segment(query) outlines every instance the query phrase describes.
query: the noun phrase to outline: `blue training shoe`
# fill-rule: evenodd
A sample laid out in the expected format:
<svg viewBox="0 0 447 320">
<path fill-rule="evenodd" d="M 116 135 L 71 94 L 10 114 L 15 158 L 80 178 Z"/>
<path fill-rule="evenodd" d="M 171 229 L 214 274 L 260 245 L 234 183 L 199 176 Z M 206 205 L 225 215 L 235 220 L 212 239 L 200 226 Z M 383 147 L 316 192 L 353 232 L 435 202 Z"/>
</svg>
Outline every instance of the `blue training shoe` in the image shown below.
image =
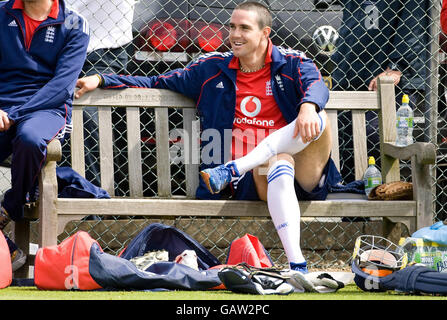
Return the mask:
<svg viewBox="0 0 447 320">
<path fill-rule="evenodd" d="M 307 266 L 307 262 L 299 263 L 295 263 L 291 262 L 290 265 L 290 269 L 293 270 L 301 272 L 302 274 L 306 274 L 309 273 Z"/>
<path fill-rule="evenodd" d="M 220 165 L 214 168 L 205 169 L 200 172 L 200 174 L 208 189 L 210 193 L 214 194 L 218 193 L 226 187 L 231 181 L 233 176 L 239 176 L 238 172 L 234 165 L 231 163 L 227 165 Z"/>
</svg>

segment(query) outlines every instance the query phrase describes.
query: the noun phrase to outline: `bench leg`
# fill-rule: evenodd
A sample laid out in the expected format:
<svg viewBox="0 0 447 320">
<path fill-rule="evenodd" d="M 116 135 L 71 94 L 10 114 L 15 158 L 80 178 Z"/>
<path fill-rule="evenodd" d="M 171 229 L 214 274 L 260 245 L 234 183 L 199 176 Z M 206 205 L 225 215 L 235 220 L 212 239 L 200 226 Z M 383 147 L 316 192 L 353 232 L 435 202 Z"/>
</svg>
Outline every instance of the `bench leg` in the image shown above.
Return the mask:
<svg viewBox="0 0 447 320">
<path fill-rule="evenodd" d="M 431 176 L 432 178 L 430 165 L 419 165 L 417 162 L 417 156 L 413 156 L 411 159 L 412 171 L 412 176 L 414 191 L 413 190 L 414 197 L 417 201 L 417 215 L 416 226 L 417 230 L 432 225 L 434 218 L 433 214 L 434 210 L 433 205 L 433 194 Z"/>
<path fill-rule="evenodd" d="M 392 242 L 398 244 L 404 230 L 404 226 L 406 227 L 409 234 L 411 235 L 415 230 L 415 217 L 401 218 L 383 217 L 383 224 L 382 228 L 383 236 Z"/>
<path fill-rule="evenodd" d="M 39 182 L 39 186 L 40 196 L 38 204 L 39 220 L 38 233 L 39 231 L 39 248 L 55 245 L 57 244 L 57 230 L 58 226 L 56 205 L 57 195 L 57 186 L 56 165 L 56 161 L 49 161 L 41 171 Z"/>
</svg>

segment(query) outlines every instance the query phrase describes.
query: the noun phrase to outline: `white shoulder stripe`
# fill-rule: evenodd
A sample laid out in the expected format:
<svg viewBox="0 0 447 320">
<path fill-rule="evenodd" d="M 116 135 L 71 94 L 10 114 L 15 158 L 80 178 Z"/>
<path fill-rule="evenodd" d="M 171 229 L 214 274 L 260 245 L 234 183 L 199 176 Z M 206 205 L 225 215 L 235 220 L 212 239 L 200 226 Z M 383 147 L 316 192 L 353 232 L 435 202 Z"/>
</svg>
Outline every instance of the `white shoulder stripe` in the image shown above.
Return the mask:
<svg viewBox="0 0 447 320">
<path fill-rule="evenodd" d="M 232 52 L 230 51 L 228 52 L 211 52 L 203 54 L 197 57 L 194 61 L 194 62 L 198 62 L 200 60 L 206 59 L 214 56 L 218 56 L 223 57 L 223 58 L 228 57 L 232 55 Z"/>
<path fill-rule="evenodd" d="M 66 19 L 65 24 L 67 28 L 81 28 L 82 32 L 88 35 L 90 34 L 90 29 L 89 24 L 87 20 L 84 16 L 74 9 L 68 5 L 66 5 L 66 9 L 67 9 L 69 14 L 67 15 Z M 81 20 L 83 26 L 79 26 L 79 20 Z"/>
<path fill-rule="evenodd" d="M 279 52 L 285 56 L 286 55 L 294 55 L 298 56 L 302 58 L 307 58 L 307 57 L 304 52 L 297 50 L 296 50 L 289 48 L 284 48 L 280 46 L 276 47 L 278 48 Z"/>
</svg>

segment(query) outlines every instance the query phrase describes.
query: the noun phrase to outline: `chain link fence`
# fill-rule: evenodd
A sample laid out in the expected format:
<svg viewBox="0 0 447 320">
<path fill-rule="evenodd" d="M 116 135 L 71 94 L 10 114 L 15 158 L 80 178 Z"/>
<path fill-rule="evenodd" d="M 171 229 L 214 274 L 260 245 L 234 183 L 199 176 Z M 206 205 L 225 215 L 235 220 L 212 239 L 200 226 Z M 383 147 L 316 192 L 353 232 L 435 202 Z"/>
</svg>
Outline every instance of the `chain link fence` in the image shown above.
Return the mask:
<svg viewBox="0 0 447 320">
<path fill-rule="evenodd" d="M 434 200 L 433 207 L 433 220 L 446 219 L 447 193 L 447 163 L 445 153 L 447 142 L 446 110 L 447 62 L 440 35 L 439 18 L 441 3 L 435 0 L 270 0 L 262 2 L 274 13 L 272 39 L 274 44 L 302 51 L 314 60 L 331 90 L 367 90 L 371 80 L 385 70 L 397 70 L 403 73 L 396 90 L 398 104 L 403 93 L 409 94 L 415 114 L 414 136 L 416 141 L 430 141 L 436 144 L 438 151 L 437 162 L 432 171 Z M 140 75 L 154 75 L 183 66 L 199 55 L 207 52 L 229 50 L 228 37 L 228 23 L 234 6 L 243 1 L 201 0 L 70 0 L 69 4 L 89 20 L 91 32 L 91 43 L 83 74 L 93 74 L 98 72 Z M 117 216 L 105 219 L 92 214 L 83 220 L 70 222 L 58 240 L 66 238 L 78 230 L 85 230 L 99 241 L 104 250 L 116 254 L 145 226 L 154 221 L 177 226 L 206 246 L 224 263 L 230 242 L 248 232 L 259 237 L 277 264 L 287 263 L 279 239 L 269 219 L 243 219 L 183 217 L 155 220 L 120 216 L 118 211 Z M 302 248 L 312 267 L 343 268 L 347 266 L 356 237 L 365 234 L 381 234 L 381 220 L 332 219 L 302 219 Z M 144 196 L 157 196 L 157 184 L 154 130 L 155 116 L 150 110 L 142 111 L 141 122 L 143 153 Z M 117 107 L 113 112 L 115 151 L 115 196 L 129 196 L 126 161 L 127 153 L 125 116 Z M 98 158 L 96 110 L 85 110 L 86 164 L 86 178 L 98 185 L 100 180 Z M 342 112 L 339 117 L 341 172 L 345 182 L 354 181 L 351 112 Z M 368 152 L 379 160 L 378 139 L 376 134 L 377 116 L 372 113 L 368 115 Z M 182 196 L 186 195 L 182 165 L 174 163 L 171 168 L 173 173 L 172 190 L 174 195 Z M 182 128 L 182 113 L 172 108 L 170 114 L 170 129 Z M 0 193 L 9 189 L 10 176 L 6 167 L 0 171 Z M 70 165 L 69 140 L 63 145 L 64 155 L 60 166 Z M 402 162 L 402 179 L 410 180 L 409 163 Z"/>
</svg>

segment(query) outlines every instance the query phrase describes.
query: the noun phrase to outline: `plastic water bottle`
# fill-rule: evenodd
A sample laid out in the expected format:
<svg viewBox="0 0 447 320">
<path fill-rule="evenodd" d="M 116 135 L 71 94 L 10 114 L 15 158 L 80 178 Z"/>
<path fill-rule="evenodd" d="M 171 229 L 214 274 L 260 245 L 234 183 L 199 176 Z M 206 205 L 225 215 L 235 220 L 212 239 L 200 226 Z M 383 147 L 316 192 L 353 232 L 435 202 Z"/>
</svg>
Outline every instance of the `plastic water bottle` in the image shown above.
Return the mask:
<svg viewBox="0 0 447 320">
<path fill-rule="evenodd" d="M 414 142 L 413 137 L 413 130 L 414 116 L 413 111 L 409 105 L 409 99 L 408 95 L 403 95 L 402 100 L 402 104 L 397 111 L 396 116 L 397 137 L 396 142 L 396 146 L 406 146 Z"/>
<path fill-rule="evenodd" d="M 375 162 L 375 158 L 371 156 L 370 156 L 368 160 L 368 167 L 365 172 L 363 178 L 365 188 L 365 192 L 366 196 L 369 196 L 369 194 L 373 188 L 381 184 L 382 184 L 382 176 L 380 170 L 376 167 Z"/>
</svg>

